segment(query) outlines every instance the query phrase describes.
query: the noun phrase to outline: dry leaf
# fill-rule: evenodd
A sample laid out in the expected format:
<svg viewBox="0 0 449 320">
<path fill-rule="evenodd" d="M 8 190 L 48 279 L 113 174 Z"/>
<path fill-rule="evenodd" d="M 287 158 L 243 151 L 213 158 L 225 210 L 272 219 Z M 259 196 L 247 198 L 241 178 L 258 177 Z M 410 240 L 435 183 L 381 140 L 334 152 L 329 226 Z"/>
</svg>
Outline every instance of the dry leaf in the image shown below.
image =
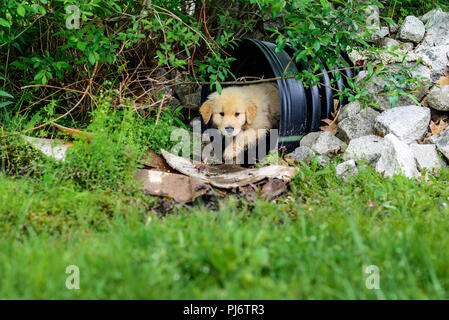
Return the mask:
<svg viewBox="0 0 449 320">
<path fill-rule="evenodd" d="M 441 78 L 437 81 L 436 82 L 437 84 L 441 86 L 445 86 L 449 85 L 449 77 L 439 77 Z"/>
<path fill-rule="evenodd" d="M 427 96 L 421 101 L 421 105 L 424 107 L 429 107 L 428 100 Z"/>
<path fill-rule="evenodd" d="M 53 125 L 60 130 L 64 132 L 73 138 L 77 136 L 84 137 L 86 138 L 89 143 L 92 140 L 93 136 L 91 133 L 78 129 L 68 128 L 53 122 Z"/>
<path fill-rule="evenodd" d="M 336 135 L 338 129 L 336 120 L 324 119 L 321 121 L 327 124 L 327 126 L 323 126 L 319 127 L 322 131 L 329 131 L 332 135 Z"/>
<path fill-rule="evenodd" d="M 434 121 L 433 122 L 431 119 L 430 124 L 431 135 L 436 135 L 436 134 L 444 132 L 448 126 L 448 123 L 444 121 L 440 121 L 438 125 L 436 125 Z"/>
</svg>

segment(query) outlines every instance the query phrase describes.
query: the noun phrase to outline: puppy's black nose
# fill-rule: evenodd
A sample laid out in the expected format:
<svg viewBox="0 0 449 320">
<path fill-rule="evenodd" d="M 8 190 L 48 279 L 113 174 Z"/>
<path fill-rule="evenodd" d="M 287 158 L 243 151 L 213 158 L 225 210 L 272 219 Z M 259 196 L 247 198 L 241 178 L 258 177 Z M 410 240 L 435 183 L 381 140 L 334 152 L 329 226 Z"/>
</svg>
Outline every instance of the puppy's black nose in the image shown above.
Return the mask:
<svg viewBox="0 0 449 320">
<path fill-rule="evenodd" d="M 232 133 L 234 130 L 234 128 L 232 127 L 225 127 L 226 132 L 228 133 Z"/>
</svg>

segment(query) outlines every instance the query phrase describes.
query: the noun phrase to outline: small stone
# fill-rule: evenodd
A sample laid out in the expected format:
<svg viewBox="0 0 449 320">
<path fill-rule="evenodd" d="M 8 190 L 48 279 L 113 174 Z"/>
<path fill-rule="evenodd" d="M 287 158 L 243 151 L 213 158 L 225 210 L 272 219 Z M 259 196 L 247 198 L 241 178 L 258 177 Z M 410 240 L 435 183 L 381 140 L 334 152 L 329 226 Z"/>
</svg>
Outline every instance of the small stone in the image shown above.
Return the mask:
<svg viewBox="0 0 449 320">
<path fill-rule="evenodd" d="M 355 115 L 347 118 L 338 123 L 338 127 L 339 133 L 343 139 L 347 142 L 360 137 L 372 134 L 373 132 L 374 121 L 379 114 L 380 113 L 371 108 L 365 108 Z"/>
<path fill-rule="evenodd" d="M 310 148 L 314 152 L 319 155 L 324 155 L 333 156 L 344 151 L 344 144 L 341 140 L 334 136 L 328 131 L 323 131 L 317 132 L 310 133 L 301 139 L 300 146 L 306 146 Z"/>
<path fill-rule="evenodd" d="M 384 138 L 373 135 L 368 135 L 355 139 L 351 140 L 343 157 L 343 159 L 347 160 L 352 159 L 357 161 L 361 160 L 365 161 L 370 164 L 375 164 L 379 159 L 384 148 Z"/>
<path fill-rule="evenodd" d="M 358 171 L 356 163 L 354 160 L 348 160 L 348 161 L 341 163 L 336 166 L 336 175 L 343 178 L 345 181 L 350 176 L 354 176 L 358 174 Z"/>
<path fill-rule="evenodd" d="M 441 159 L 436 149 L 436 146 L 431 144 L 411 144 L 410 147 L 412 150 L 416 160 L 418 170 L 422 171 L 424 169 L 439 171 L 441 169 L 446 166 L 445 162 Z"/>
<path fill-rule="evenodd" d="M 301 146 L 297 148 L 293 151 L 293 152 L 286 155 L 286 156 L 295 160 L 295 162 L 303 162 L 309 164 L 310 164 L 313 157 L 315 157 L 315 153 L 313 150 L 306 146 Z"/>
<path fill-rule="evenodd" d="M 416 167 L 416 163 L 413 151 L 411 149 L 407 144 L 399 140 L 396 136 L 392 134 L 388 134 L 384 139 L 385 143 L 385 147 L 381 154 L 381 156 L 376 166 L 376 170 L 381 173 L 383 173 L 385 177 L 390 177 L 396 174 L 404 174 L 405 176 L 410 178 L 417 177 L 419 173 Z"/>
<path fill-rule="evenodd" d="M 398 137 L 401 140 L 407 143 L 410 143 L 419 139 L 426 133 L 430 122 L 430 109 L 428 108 L 416 106 L 405 106 L 403 107 L 397 107 L 386 111 L 377 116 L 374 126 L 376 132 L 381 135 L 385 135 L 392 133 Z"/>
<path fill-rule="evenodd" d="M 342 107 L 338 115 L 337 120 L 339 122 L 349 117 L 354 116 L 360 112 L 361 110 L 361 106 L 359 102 L 355 101 L 354 101 Z"/>
<path fill-rule="evenodd" d="M 405 19 L 399 30 L 398 35 L 399 39 L 406 42 L 410 41 L 415 43 L 419 43 L 423 38 L 425 34 L 426 29 L 424 23 L 417 18 L 413 16 L 409 16 L 405 18 Z"/>
<path fill-rule="evenodd" d="M 430 107 L 436 110 L 443 111 L 449 111 L 449 86 L 444 86 L 440 87 L 436 87 L 432 88 L 432 89 L 428 95 L 427 100 L 429 104 Z"/>
</svg>

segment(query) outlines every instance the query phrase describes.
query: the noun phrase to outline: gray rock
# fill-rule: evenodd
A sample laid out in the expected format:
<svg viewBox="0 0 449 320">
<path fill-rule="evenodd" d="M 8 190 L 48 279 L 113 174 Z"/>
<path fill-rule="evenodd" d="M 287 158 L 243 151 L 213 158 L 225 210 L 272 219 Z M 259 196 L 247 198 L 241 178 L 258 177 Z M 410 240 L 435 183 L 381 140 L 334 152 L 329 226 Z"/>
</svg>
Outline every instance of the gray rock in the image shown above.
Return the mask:
<svg viewBox="0 0 449 320">
<path fill-rule="evenodd" d="M 352 159 L 357 161 L 361 160 L 365 161 L 370 164 L 375 164 L 379 159 L 384 148 L 384 138 L 373 135 L 368 135 L 355 139 L 351 140 L 349 144 L 343 157 L 343 159 L 347 160 Z"/>
<path fill-rule="evenodd" d="M 396 136 L 392 134 L 388 134 L 385 138 L 385 146 L 381 154 L 381 156 L 376 166 L 377 171 L 384 174 L 384 176 L 389 177 L 393 176 L 395 174 L 403 174 L 407 177 L 411 178 L 416 177 L 419 175 L 416 165 L 414 154 L 410 147 L 404 142 L 399 140 Z"/>
<path fill-rule="evenodd" d="M 429 108 L 414 106 L 405 106 L 403 107 L 398 107 L 385 111 L 378 116 L 375 121 L 374 128 L 377 133 L 384 135 L 391 133 L 395 134 L 399 139 L 407 143 L 410 143 L 417 140 L 423 136 L 427 131 L 431 116 Z"/>
<path fill-rule="evenodd" d="M 401 49 L 404 51 L 408 52 L 413 51 L 414 47 L 415 47 L 414 43 L 410 42 L 406 42 L 406 43 L 401 44 Z"/>
<path fill-rule="evenodd" d="M 444 86 L 440 87 L 434 87 L 430 92 L 427 97 L 428 101 L 430 107 L 436 110 L 443 111 L 449 111 L 449 86 Z"/>
<path fill-rule="evenodd" d="M 332 156 L 343 151 L 344 151 L 344 144 L 341 140 L 334 136 L 328 131 L 323 131 L 317 132 L 310 133 L 301 139 L 300 146 L 306 146 L 319 155 L 325 155 Z"/>
<path fill-rule="evenodd" d="M 446 166 L 445 162 L 441 159 L 436 149 L 436 146 L 431 144 L 411 144 L 410 147 L 413 152 L 414 156 L 416 160 L 418 170 L 421 171 L 424 169 L 431 170 L 435 170 L 437 171 L 441 169 Z"/>
<path fill-rule="evenodd" d="M 348 160 L 348 161 L 341 163 L 336 166 L 336 175 L 343 178 L 345 181 L 350 176 L 354 176 L 358 174 L 358 171 L 356 163 L 354 160 Z"/>
<path fill-rule="evenodd" d="M 426 30 L 426 35 L 423 40 L 422 43 L 423 46 L 432 46 L 449 45 L 449 13 L 441 11 L 437 11 L 432 15 L 429 18 L 425 26 Z"/>
<path fill-rule="evenodd" d="M 444 132 L 437 135 L 435 137 L 433 140 L 435 142 L 437 149 L 447 158 L 445 159 L 449 159 L 449 131 L 447 128 Z"/>
<path fill-rule="evenodd" d="M 421 21 L 426 24 L 430 19 L 434 19 L 435 17 L 436 16 L 441 14 L 444 13 L 442 9 L 441 8 L 437 8 L 430 11 L 420 18 Z"/>
<path fill-rule="evenodd" d="M 403 41 L 407 42 L 410 41 L 415 43 L 419 43 L 424 37 L 426 31 L 425 26 L 423 22 L 417 18 L 413 16 L 407 16 L 405 19 L 398 32 L 398 38 Z"/>
<path fill-rule="evenodd" d="M 355 115 L 347 118 L 338 123 L 338 127 L 339 135 L 347 142 L 360 137 L 372 134 L 373 132 L 374 121 L 379 114 L 380 113 L 371 108 L 365 108 Z"/>
<path fill-rule="evenodd" d="M 195 109 L 200 107 L 201 99 L 201 90 L 197 90 L 196 92 L 189 94 L 188 94 L 181 98 L 184 105 L 188 108 L 190 108 Z"/>
<path fill-rule="evenodd" d="M 359 102 L 357 101 L 353 101 L 355 102 L 350 102 L 350 103 L 342 107 L 339 112 L 337 119 L 338 122 L 340 122 L 345 119 L 349 117 L 354 116 L 361 111 L 361 106 Z"/>
<path fill-rule="evenodd" d="M 301 146 L 297 148 L 293 151 L 293 152 L 286 155 L 286 156 L 291 158 L 295 160 L 297 162 L 304 162 L 308 164 L 310 164 L 313 157 L 315 157 L 315 153 L 313 150 L 306 146 Z"/>
<path fill-rule="evenodd" d="M 398 47 L 401 45 L 400 42 L 394 39 L 390 38 L 386 37 L 388 38 L 383 38 L 380 43 L 380 46 L 385 47 L 389 50 L 390 50 L 394 47 Z"/>
<path fill-rule="evenodd" d="M 449 60 L 447 54 L 449 51 L 449 45 L 438 45 L 440 46 L 429 47 L 425 47 L 421 46 L 415 51 L 419 54 L 425 55 L 432 64 L 433 71 L 432 74 L 432 80 L 436 80 L 440 78 L 448 69 Z"/>
</svg>

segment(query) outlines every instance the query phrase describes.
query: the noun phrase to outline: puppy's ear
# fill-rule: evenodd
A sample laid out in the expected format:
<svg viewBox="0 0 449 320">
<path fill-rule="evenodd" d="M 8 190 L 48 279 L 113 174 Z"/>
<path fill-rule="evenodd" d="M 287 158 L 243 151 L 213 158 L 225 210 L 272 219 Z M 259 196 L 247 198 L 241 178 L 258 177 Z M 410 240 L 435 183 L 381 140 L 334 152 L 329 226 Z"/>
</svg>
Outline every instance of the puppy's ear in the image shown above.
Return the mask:
<svg viewBox="0 0 449 320">
<path fill-rule="evenodd" d="M 206 101 L 200 108 L 199 110 L 205 124 L 207 124 L 210 120 L 212 113 L 212 105 L 210 101 Z"/>
<path fill-rule="evenodd" d="M 255 103 L 251 101 L 248 106 L 247 110 L 246 111 L 246 119 L 248 124 L 252 124 L 256 116 L 257 112 L 257 106 Z"/>
</svg>

